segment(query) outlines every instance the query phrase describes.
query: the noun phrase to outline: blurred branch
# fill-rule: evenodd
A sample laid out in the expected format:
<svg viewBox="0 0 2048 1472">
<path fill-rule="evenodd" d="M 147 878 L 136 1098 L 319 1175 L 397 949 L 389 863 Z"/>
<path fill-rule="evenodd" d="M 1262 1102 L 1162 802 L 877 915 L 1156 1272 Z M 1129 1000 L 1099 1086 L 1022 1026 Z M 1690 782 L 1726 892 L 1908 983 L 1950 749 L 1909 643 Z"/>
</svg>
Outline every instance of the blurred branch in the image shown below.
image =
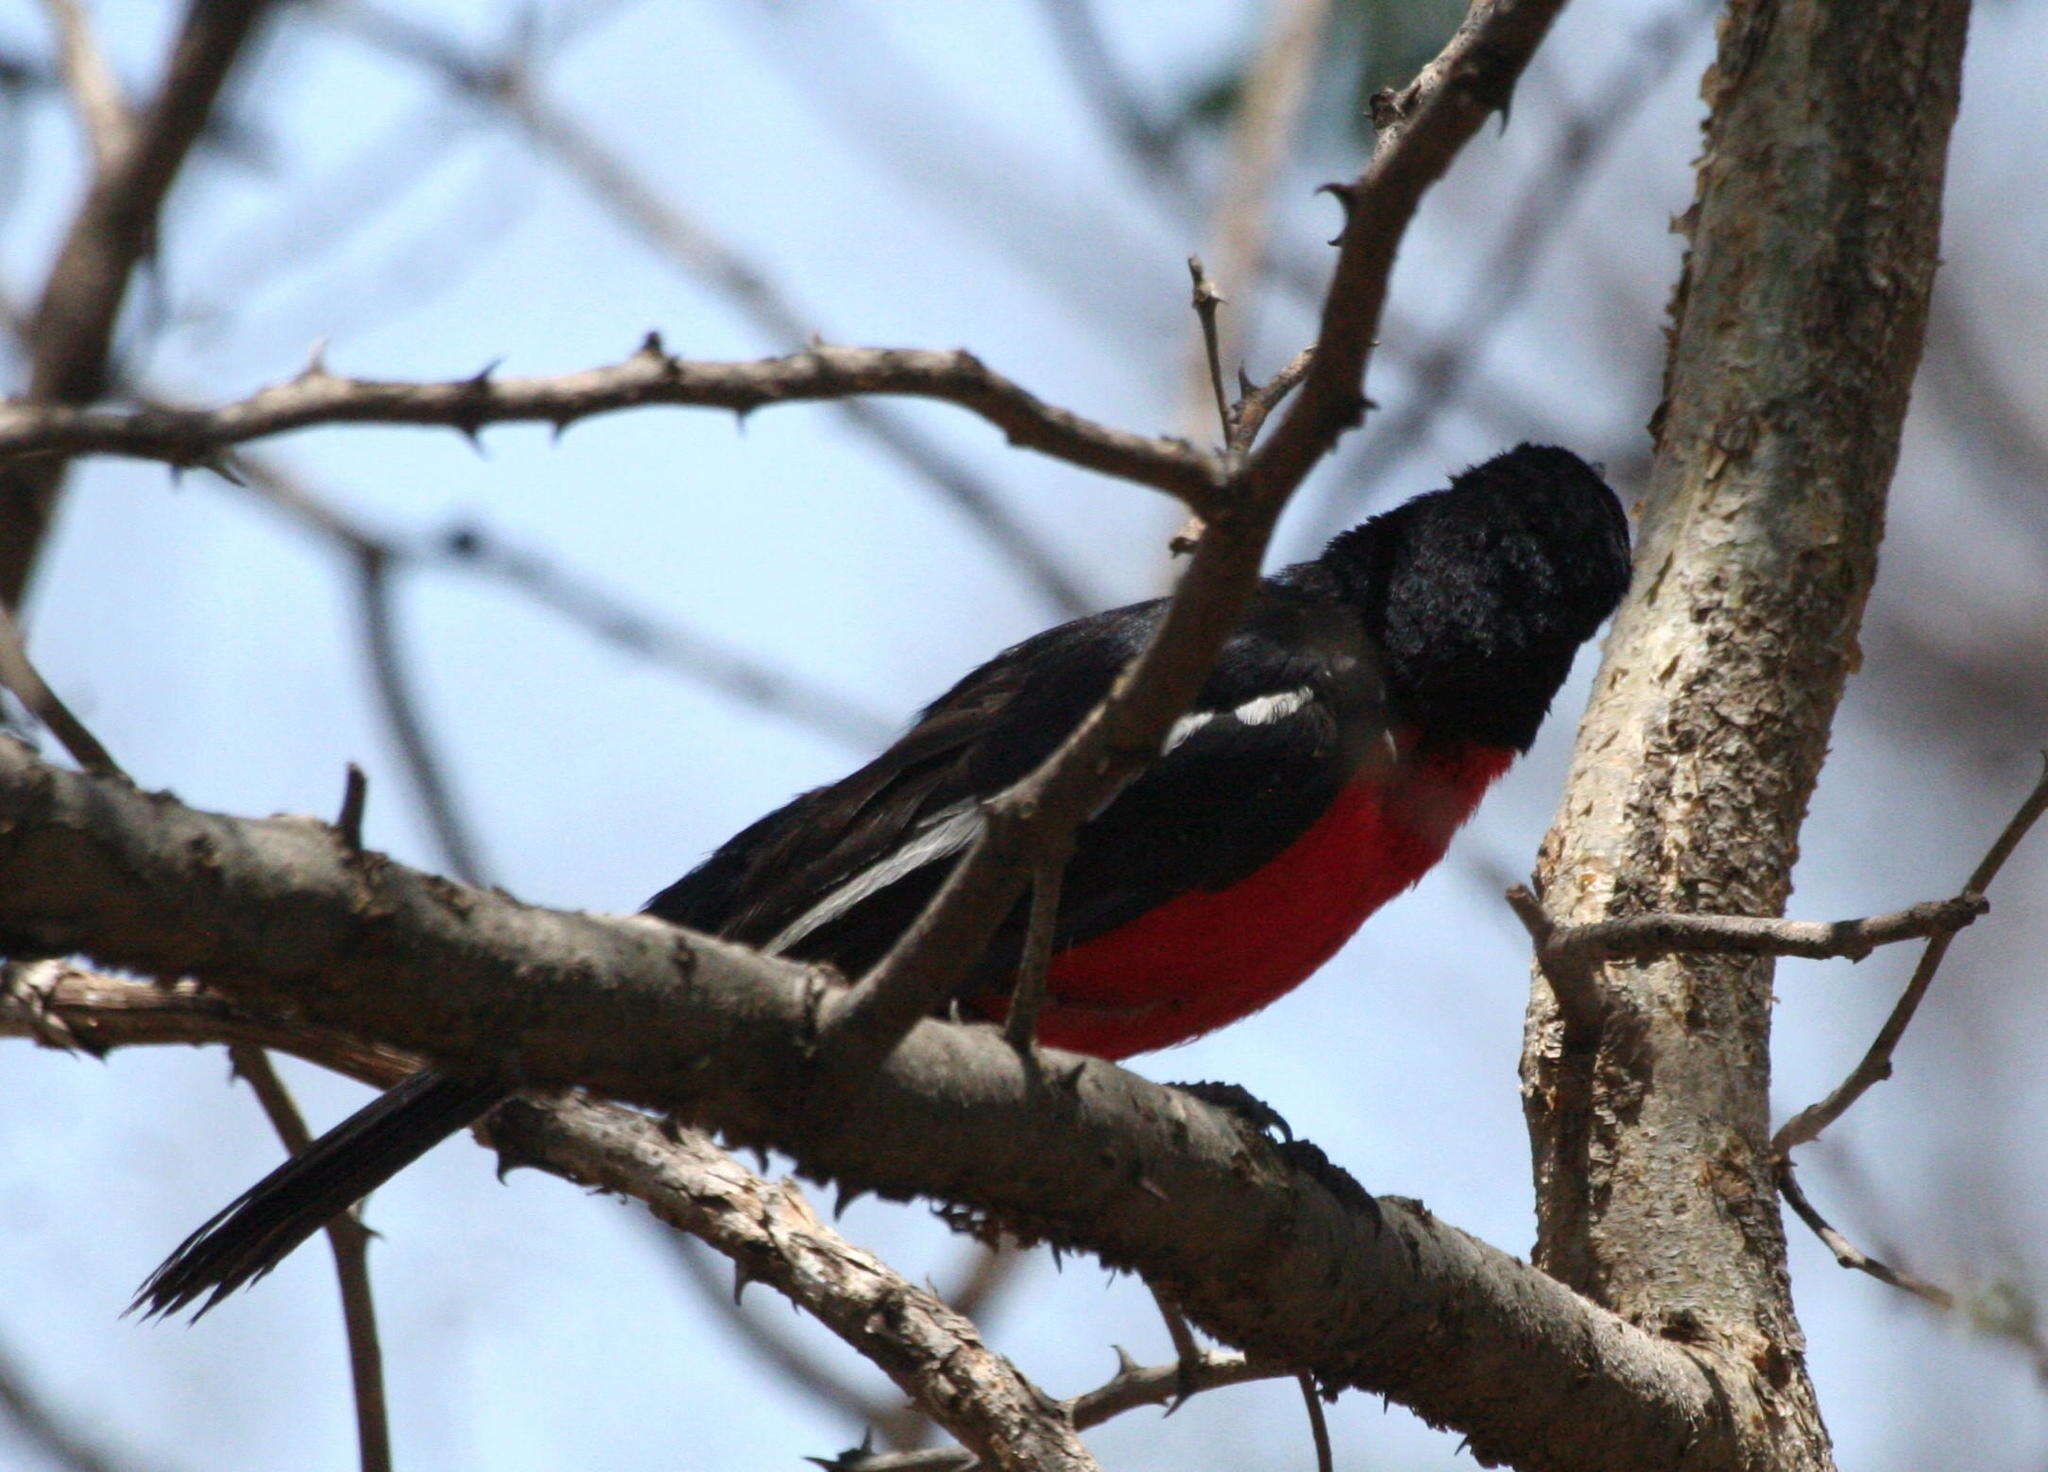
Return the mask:
<svg viewBox="0 0 2048 1472">
<path fill-rule="evenodd" d="M 392 1461 L 382 1362 L 367 1257 L 368 1231 L 353 1208 L 328 1221 L 325 1230 L 334 1256 L 348 1347 L 362 1472 L 390 1472 Z M 289 1155 L 298 1155 L 312 1143 L 312 1137 L 297 1106 L 263 1049 L 244 1044 L 229 1044 L 232 1071 L 249 1084 Z"/>
<path fill-rule="evenodd" d="M 1193 182 L 1179 131 L 1159 124 L 1113 55 L 1102 35 L 1092 0 L 1040 0 L 1060 53 L 1078 90 L 1132 159 L 1176 193 L 1193 197 Z"/>
<path fill-rule="evenodd" d="M 116 166 L 131 144 L 133 122 L 124 94 L 100 44 L 81 0 L 43 0 L 58 36 L 60 70 L 66 91 L 76 111 L 94 161 L 95 173 L 103 173 Z"/>
<path fill-rule="evenodd" d="M 972 1323 L 819 1220 L 793 1183 L 764 1181 L 695 1131 L 679 1130 L 626 1108 L 566 1096 L 544 1101 L 523 1096 L 498 1110 L 488 1128 L 505 1168 L 529 1164 L 582 1185 L 635 1197 L 668 1223 L 701 1238 L 735 1261 L 741 1275 L 780 1291 L 885 1371 L 919 1406 L 994 1466 L 1016 1472 L 1090 1472 L 1095 1466 L 1049 1398 L 983 1344 Z M 7 968 L 0 992 L 0 1034 L 101 1053 L 114 1046 L 234 1039 L 287 1051 L 385 1087 L 418 1066 L 418 1060 L 391 1050 L 369 1050 L 348 1035 L 254 1012 L 184 983 L 173 989 L 52 962 Z"/>
<path fill-rule="evenodd" d="M 1004 431 L 1010 442 L 1095 471 L 1174 494 L 1197 510 L 1212 506 L 1224 475 L 1213 457 L 1179 440 L 1139 435 L 1106 427 L 1037 398 L 963 350 L 876 349 L 818 345 L 784 357 L 712 363 L 673 357 L 651 333 L 639 351 L 617 364 L 553 377 L 496 378 L 487 370 L 467 379 L 441 382 L 372 381 L 340 377 L 316 362 L 296 377 L 219 408 L 94 410 L 44 403 L 0 403 L 0 460 L 56 454 L 113 454 L 183 465 L 207 465 L 231 445 L 310 426 L 352 423 L 406 424 L 449 428 L 473 435 L 488 425 L 510 422 L 549 422 L 561 430 L 588 416 L 655 404 L 718 408 L 744 413 L 767 405 L 885 393 L 930 398 L 964 407 Z"/>
<path fill-rule="evenodd" d="M 469 884 L 487 884 L 487 869 L 472 828 L 458 800 L 420 708 L 396 626 L 398 615 L 389 559 L 377 548 L 359 554 L 355 567 L 358 625 L 381 713 L 396 743 L 427 820 L 450 870 Z"/>
<path fill-rule="evenodd" d="M 28 383 L 23 397 L 34 405 L 77 405 L 99 397 L 107 384 L 114 333 L 134 269 L 152 253 L 163 202 L 266 6 L 263 0 L 192 0 L 172 45 L 161 87 L 132 130 L 127 147 L 96 172 L 56 254 L 31 322 Z M 0 466 L 0 604 L 18 609 L 40 550 L 66 471 L 62 458 Z"/>
<path fill-rule="evenodd" d="M 67 1472 L 143 1472 L 144 1464 L 125 1455 L 107 1451 L 43 1400 L 31 1386 L 22 1367 L 16 1364 L 10 1351 L 0 1345 L 0 1424 L 12 1425 L 23 1441 L 52 1466 Z M 0 1012 L 0 1026 L 5 1024 L 4 1012 Z"/>
<path fill-rule="evenodd" d="M 463 96 L 498 111 L 662 258 L 715 288 L 778 347 L 793 348 L 813 338 L 818 322 L 763 270 L 660 194 L 621 157 L 543 91 L 528 61 L 516 55 L 495 65 L 474 59 L 455 44 L 405 15 L 343 0 L 323 0 L 329 13 L 388 53 L 429 68 Z M 838 406 L 849 421 L 968 517 L 992 547 L 1016 567 L 1051 605 L 1069 618 L 1089 611 L 1097 604 L 1046 544 L 1011 513 L 992 485 L 906 419 L 885 407 L 850 398 Z"/>
<path fill-rule="evenodd" d="M 1119 1347 L 1117 1373 L 1101 1386 L 1060 1403 L 1077 1430 L 1086 1430 L 1146 1405 L 1176 1407 L 1188 1397 L 1228 1386 L 1291 1376 L 1292 1371 L 1254 1361 L 1234 1352 L 1200 1351 L 1198 1359 L 1140 1367 Z M 868 1456 L 855 1463 L 855 1472 L 971 1472 L 981 1464 L 970 1453 L 956 1446 Z"/>
<path fill-rule="evenodd" d="M 1946 956 L 1955 931 L 1935 931 L 1905 989 L 1868 1050 L 1843 1083 L 1822 1100 L 1798 1112 L 1780 1128 L 1770 1144 L 1773 1152 L 1782 1159 L 1793 1149 L 1815 1139 L 1877 1083 L 1892 1076 L 1892 1056 Z M 2048 757 L 2044 757 L 2043 775 L 1964 884 L 1964 897 L 1981 897 L 2010 856 L 2048 806 Z"/>
<path fill-rule="evenodd" d="M 0 604 L 0 683 L 50 732 L 81 767 L 98 775 L 125 778 L 125 774 L 107 750 L 45 681 L 28 656 L 20 627 L 15 617 Z"/>
</svg>

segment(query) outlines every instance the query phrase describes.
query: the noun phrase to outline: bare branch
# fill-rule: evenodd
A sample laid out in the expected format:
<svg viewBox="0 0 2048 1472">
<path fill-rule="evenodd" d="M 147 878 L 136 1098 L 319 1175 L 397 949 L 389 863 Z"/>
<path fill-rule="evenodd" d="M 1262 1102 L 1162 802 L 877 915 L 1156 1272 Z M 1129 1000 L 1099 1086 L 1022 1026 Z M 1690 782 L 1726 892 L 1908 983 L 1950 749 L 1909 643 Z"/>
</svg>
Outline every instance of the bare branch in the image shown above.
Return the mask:
<svg viewBox="0 0 2048 1472">
<path fill-rule="evenodd" d="M 1217 324 L 1218 309 L 1225 301 L 1208 277 L 1198 256 L 1189 256 L 1188 266 L 1192 280 L 1192 305 L 1200 324 L 1207 373 L 1222 436 L 1227 440 L 1232 434 L 1230 403 L 1225 391 Z"/>
<path fill-rule="evenodd" d="M 158 976 L 196 976 L 240 999 L 297 1009 L 288 1035 L 330 1027 L 456 1066 L 497 1070 L 535 1085 L 577 1082 L 791 1152 L 805 1170 L 857 1189 L 933 1196 L 1039 1238 L 1087 1249 L 1164 1285 L 1206 1331 L 1324 1381 L 1382 1391 L 1470 1435 L 1476 1452 L 1538 1472 L 1621 1472 L 1695 1457 L 1701 1465 L 1736 1465 L 1750 1423 L 1697 1356 L 1592 1306 L 1546 1276 L 1391 1197 L 1369 1212 L 1301 1170 L 1233 1116 L 1100 1061 L 1049 1051 L 1035 1073 L 989 1028 L 924 1022 L 878 1066 L 847 1082 L 817 1054 L 817 1012 L 830 983 L 816 971 L 643 918 L 548 911 L 352 852 L 329 825 L 304 819 L 228 820 L 47 764 L 14 743 L 0 743 L 0 951 L 88 954 Z M 48 1036 L 51 1013 L 84 1033 L 57 1005 L 18 1005 L 12 992 L 0 1004 L 7 1030 Z M 842 1301 L 820 1312 L 849 1336 L 886 1332 L 895 1321 L 866 1302 L 851 1325 Z M 656 1171 L 660 1128 L 643 1119 L 611 1144 Z M 685 1223 L 731 1255 L 747 1250 L 733 1222 Z M 161 1017 L 167 992 L 152 1011 L 122 1011 L 94 1024 L 103 1045 L 117 1023 Z M 745 1190 L 734 1208 L 760 1241 L 757 1210 L 782 1210 Z M 937 1404 L 918 1397 L 957 1436 L 972 1406 Z M 903 1360 L 861 1338 L 855 1345 L 895 1374 Z M 1416 1354 L 1421 1342 L 1456 1352 Z"/>
<path fill-rule="evenodd" d="M 59 39 L 59 65 L 65 88 L 77 113 L 95 162 L 95 171 L 103 173 L 117 166 L 132 140 L 133 120 L 120 85 L 100 45 L 82 0 L 43 0 Z"/>
<path fill-rule="evenodd" d="M 1287 1369 L 1256 1362 L 1233 1352 L 1201 1351 L 1195 1361 L 1141 1367 L 1118 1350 L 1119 1369 L 1109 1382 L 1062 1403 L 1076 1430 L 1086 1430 L 1136 1409 L 1151 1406 L 1174 1406 L 1194 1395 L 1219 1388 L 1292 1375 Z M 956 1446 L 870 1456 L 860 1461 L 857 1472 L 970 1472 L 980 1465 L 972 1454 Z"/>
<path fill-rule="evenodd" d="M 1841 1085 L 1822 1100 L 1799 1111 L 1780 1128 L 1770 1144 L 1781 1160 L 1797 1147 L 1815 1139 L 1878 1082 L 1892 1076 L 1892 1056 L 1939 969 L 1955 933 L 1953 928 L 1934 931 L 1908 984 L 1868 1050 Z M 1980 899 L 2001 868 L 2048 806 L 2048 757 L 2044 757 L 2043 775 L 1965 883 L 1964 899 Z"/>
<path fill-rule="evenodd" d="M 1319 1391 L 1313 1375 L 1301 1374 L 1298 1379 L 1310 1425 L 1318 1472 L 1334 1472 L 1334 1459 L 1330 1435 Z"/>
<path fill-rule="evenodd" d="M 1037 1020 L 1046 994 L 1047 973 L 1055 951 L 1055 938 L 1065 862 L 1064 856 L 1041 861 L 1034 873 L 1026 933 L 1004 1028 L 1005 1039 L 1022 1054 L 1029 1055 L 1035 1041 Z"/>
<path fill-rule="evenodd" d="M 353 1209 L 331 1220 L 325 1227 L 335 1262 L 348 1347 L 362 1472 L 390 1472 L 392 1461 L 381 1353 L 367 1259 L 369 1233 Z M 310 1146 L 313 1138 L 295 1103 L 263 1049 L 244 1044 L 229 1045 L 232 1070 L 250 1085 L 288 1153 L 296 1156 Z"/>
<path fill-rule="evenodd" d="M 542 422 L 564 427 L 589 416 L 647 405 L 721 408 L 743 413 L 772 404 L 888 394 L 930 398 L 963 406 L 1003 430 L 1013 444 L 1176 495 L 1196 509 L 1215 507 L 1224 476 L 1215 458 L 1183 442 L 1116 431 L 1044 402 L 963 351 L 869 349 L 821 345 L 782 357 L 738 362 L 694 361 L 672 357 L 652 334 L 639 352 L 614 365 L 546 378 L 493 378 L 488 372 L 452 383 L 351 380 L 316 368 L 234 403 L 211 409 L 87 410 L 53 404 L 0 404 L 0 459 L 53 454 L 114 454 L 184 465 L 206 464 L 227 447 L 294 429 L 345 423 L 405 424 L 451 428 L 473 434 L 487 425 L 511 422 Z"/>
</svg>

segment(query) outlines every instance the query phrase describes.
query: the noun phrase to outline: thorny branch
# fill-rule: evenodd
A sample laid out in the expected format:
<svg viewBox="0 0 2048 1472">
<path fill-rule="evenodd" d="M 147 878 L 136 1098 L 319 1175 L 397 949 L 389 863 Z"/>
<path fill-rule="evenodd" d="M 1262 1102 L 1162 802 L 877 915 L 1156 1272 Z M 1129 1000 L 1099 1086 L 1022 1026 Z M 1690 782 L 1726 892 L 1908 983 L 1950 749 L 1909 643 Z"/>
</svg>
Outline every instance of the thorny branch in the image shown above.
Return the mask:
<svg viewBox="0 0 2048 1472">
<path fill-rule="evenodd" d="M 1020 1472 L 1094 1467 L 1071 1431 L 1013 1366 L 984 1347 L 970 1322 L 819 1221 L 792 1182 L 766 1182 L 695 1132 L 674 1130 L 630 1109 L 566 1097 L 548 1101 L 524 1097 L 492 1118 L 491 1140 L 509 1165 L 532 1165 L 579 1183 L 635 1197 L 665 1221 L 701 1238 L 736 1262 L 742 1273 L 790 1297 L 887 1373 L 930 1415 L 993 1466 Z M 256 1011 L 185 981 L 168 987 L 51 961 L 8 966 L 0 975 L 0 1033 L 94 1053 L 137 1044 L 236 1042 L 286 1051 L 383 1087 L 418 1067 L 417 1056 L 357 1041 L 349 1035 Z"/>
<path fill-rule="evenodd" d="M 451 88 L 473 102 L 496 110 L 664 260 L 716 289 L 777 346 L 796 347 L 814 336 L 819 318 L 798 303 L 767 272 L 663 195 L 569 111 L 551 98 L 536 77 L 530 56 L 516 53 L 496 64 L 473 58 L 457 45 L 403 14 L 339 0 L 326 0 L 323 10 L 385 52 L 429 68 Z M 1053 607 L 1069 618 L 1092 610 L 1096 602 L 1051 548 L 1011 512 L 993 486 L 914 424 L 885 406 L 852 398 L 839 401 L 838 410 L 846 419 L 968 517 L 992 547 L 1011 562 Z"/>
<path fill-rule="evenodd" d="M 436 426 L 474 435 L 488 425 L 538 421 L 563 429 L 589 416 L 649 405 L 719 408 L 744 413 L 772 404 L 899 394 L 954 403 L 1002 429 L 1013 444 L 1178 496 L 1196 510 L 1215 509 L 1224 476 L 1215 458 L 1181 441 L 1117 431 L 1047 403 L 961 350 L 879 349 L 818 345 L 781 357 L 729 363 L 674 358 L 651 333 L 639 351 L 616 364 L 553 377 L 497 378 L 487 369 L 471 378 L 449 382 L 376 381 L 339 377 L 317 361 L 296 377 L 236 402 L 209 409 L 81 409 L 67 405 L 12 402 L 0 406 L 0 461 L 49 455 L 113 454 L 183 465 L 207 465 L 229 446 L 305 427 L 350 423 Z"/>
</svg>

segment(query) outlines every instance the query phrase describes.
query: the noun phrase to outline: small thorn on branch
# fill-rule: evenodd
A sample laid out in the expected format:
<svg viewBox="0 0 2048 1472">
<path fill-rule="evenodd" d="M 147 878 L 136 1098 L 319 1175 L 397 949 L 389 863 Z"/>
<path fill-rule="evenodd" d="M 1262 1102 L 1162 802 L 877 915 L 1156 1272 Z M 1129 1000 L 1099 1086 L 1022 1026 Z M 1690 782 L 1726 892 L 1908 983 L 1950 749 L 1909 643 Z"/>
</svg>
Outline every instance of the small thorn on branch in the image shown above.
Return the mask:
<svg viewBox="0 0 2048 1472">
<path fill-rule="evenodd" d="M 351 852 L 360 854 L 364 850 L 363 830 L 367 793 L 367 778 L 362 768 L 353 761 L 346 766 L 345 786 L 342 804 L 335 825 L 341 839 Z"/>
</svg>

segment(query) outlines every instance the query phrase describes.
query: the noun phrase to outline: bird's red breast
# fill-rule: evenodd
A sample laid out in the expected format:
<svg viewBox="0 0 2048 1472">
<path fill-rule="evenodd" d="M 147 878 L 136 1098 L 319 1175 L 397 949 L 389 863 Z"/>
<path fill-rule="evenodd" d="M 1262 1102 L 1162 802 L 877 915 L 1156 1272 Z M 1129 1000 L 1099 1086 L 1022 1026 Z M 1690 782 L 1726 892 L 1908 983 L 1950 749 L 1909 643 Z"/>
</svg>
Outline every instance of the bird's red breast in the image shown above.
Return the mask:
<svg viewBox="0 0 2048 1472">
<path fill-rule="evenodd" d="M 1442 857 L 1450 838 L 1516 754 L 1505 748 L 1465 745 L 1399 763 L 1393 774 L 1356 778 L 1340 791 L 1321 817 L 1272 860 L 1227 889 L 1183 893 L 1132 921 L 1056 955 L 1048 972 L 1048 994 L 1037 1032 L 1043 1044 L 1115 1059 L 1184 1042 L 1261 1009 L 1311 975 L 1384 903 L 1413 884 Z M 1007 1001 L 991 998 L 990 1012 L 999 1018 Z"/>
</svg>

